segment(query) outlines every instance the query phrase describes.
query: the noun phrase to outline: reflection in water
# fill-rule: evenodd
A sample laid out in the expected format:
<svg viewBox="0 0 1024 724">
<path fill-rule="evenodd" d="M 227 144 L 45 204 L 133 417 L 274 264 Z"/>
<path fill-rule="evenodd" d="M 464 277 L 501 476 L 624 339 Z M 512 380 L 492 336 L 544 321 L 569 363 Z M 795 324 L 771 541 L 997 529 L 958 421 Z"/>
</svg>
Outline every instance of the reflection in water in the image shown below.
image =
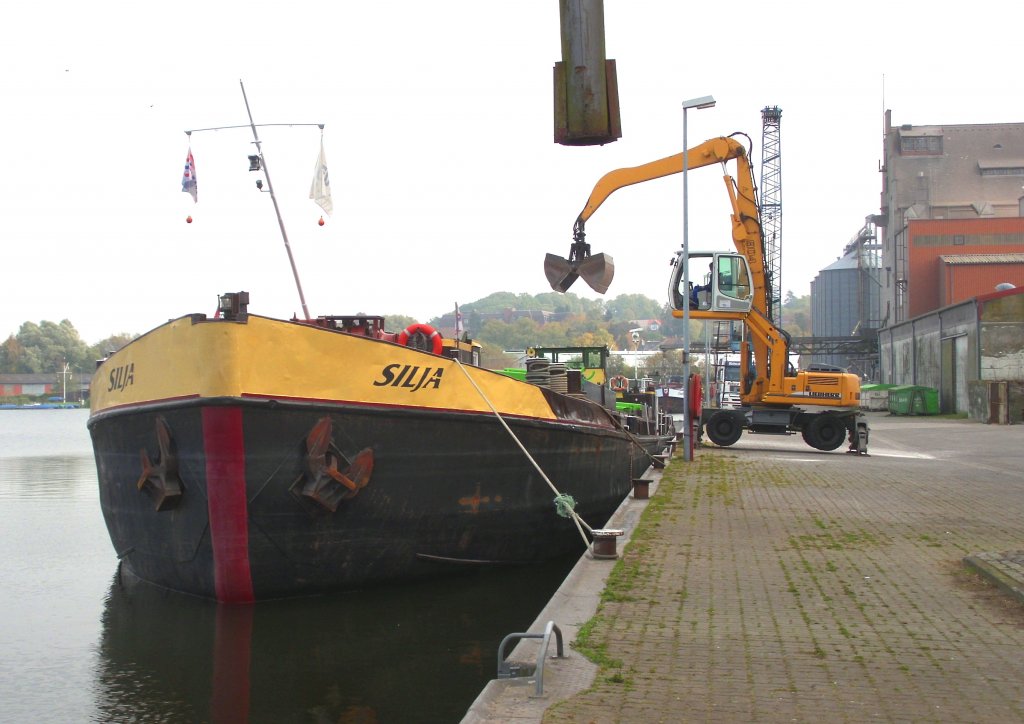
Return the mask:
<svg viewBox="0 0 1024 724">
<path fill-rule="evenodd" d="M 66 457 L 15 457 L 3 458 L 0 464 L 0 499 L 61 498 L 76 495 L 96 499 L 95 462 L 91 456 Z"/>
<path fill-rule="evenodd" d="M 283 722 L 457 722 L 495 671 L 497 647 L 505 633 L 525 630 L 572 566 L 575 556 L 529 568 L 502 569 L 428 582 L 317 597 L 261 602 L 251 606 L 227 606 L 170 592 L 141 583 L 113 580 L 103 618 L 96 706 L 101 719 L 142 721 Z"/>
<path fill-rule="evenodd" d="M 397 722 L 457 722 L 495 671 L 497 647 L 505 634 L 526 629 L 565 576 L 576 557 L 530 568 L 504 569 L 429 582 L 313 598 L 263 602 L 251 607 L 229 607 L 135 583 L 107 582 L 116 563 L 99 507 L 96 469 L 86 428 L 87 410 L 0 412 L 0 605 L 0 721 L 207 722 L 340 722 L 363 724 Z"/>
</svg>

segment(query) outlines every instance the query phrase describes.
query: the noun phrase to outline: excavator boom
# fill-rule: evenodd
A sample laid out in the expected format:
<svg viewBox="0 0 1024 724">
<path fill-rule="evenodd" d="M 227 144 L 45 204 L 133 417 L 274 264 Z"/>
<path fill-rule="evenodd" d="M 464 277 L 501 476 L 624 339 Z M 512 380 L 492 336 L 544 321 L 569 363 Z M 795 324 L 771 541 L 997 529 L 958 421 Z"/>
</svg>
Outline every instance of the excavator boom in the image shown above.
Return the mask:
<svg viewBox="0 0 1024 724">
<path fill-rule="evenodd" d="M 596 183 L 584 208 L 579 215 L 576 224 L 581 227 L 613 192 L 623 187 L 683 172 L 683 154 L 681 153 L 641 165 L 614 170 L 606 174 Z M 696 169 L 718 162 L 725 162 L 737 157 L 746 155 L 746 149 L 733 138 L 719 137 L 707 141 L 686 151 L 688 169 Z"/>
</svg>

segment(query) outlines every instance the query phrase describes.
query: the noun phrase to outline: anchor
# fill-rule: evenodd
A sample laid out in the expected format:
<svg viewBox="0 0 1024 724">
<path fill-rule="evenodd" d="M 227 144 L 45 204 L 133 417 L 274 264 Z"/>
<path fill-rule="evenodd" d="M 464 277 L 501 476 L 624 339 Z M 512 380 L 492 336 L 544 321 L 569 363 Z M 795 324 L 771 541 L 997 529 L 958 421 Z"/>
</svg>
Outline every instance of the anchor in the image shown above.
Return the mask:
<svg viewBox="0 0 1024 724">
<path fill-rule="evenodd" d="M 146 491 L 155 500 L 155 507 L 158 512 L 172 509 L 178 505 L 183 494 L 181 480 L 178 473 L 178 462 L 173 450 L 174 447 L 169 428 L 164 418 L 158 416 L 155 421 L 158 455 L 155 462 L 151 461 L 148 452 L 145 448 L 140 451 L 142 471 L 137 483 L 137 489 Z"/>
<path fill-rule="evenodd" d="M 293 491 L 315 502 L 333 513 L 342 501 L 352 498 L 368 483 L 373 470 L 374 456 L 371 448 L 362 449 L 350 462 L 334 444 L 332 439 L 333 425 L 331 417 L 324 417 L 317 422 L 306 437 L 306 472 L 292 487 Z"/>
</svg>

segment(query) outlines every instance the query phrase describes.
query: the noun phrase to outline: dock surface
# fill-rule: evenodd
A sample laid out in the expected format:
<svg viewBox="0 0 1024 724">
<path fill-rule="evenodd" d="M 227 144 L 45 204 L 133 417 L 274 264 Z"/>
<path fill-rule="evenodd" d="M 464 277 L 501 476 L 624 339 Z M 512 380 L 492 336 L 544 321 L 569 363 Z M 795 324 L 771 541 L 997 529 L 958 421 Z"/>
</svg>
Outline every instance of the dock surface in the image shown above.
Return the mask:
<svg viewBox="0 0 1024 724">
<path fill-rule="evenodd" d="M 469 710 L 465 722 L 845 722 L 882 721 L 997 722 L 1024 721 L 1024 426 L 990 426 L 971 421 L 872 414 L 870 456 L 820 452 L 806 446 L 799 436 L 744 435 L 733 448 L 699 447 L 691 464 L 674 457 L 644 501 L 627 500 L 617 514 L 630 530 L 615 562 L 582 558 L 535 625 L 552 620 L 566 633 L 566 659 L 546 659 L 542 696 L 537 697 L 532 680 L 494 682 Z M 535 656 L 524 640 L 524 659 Z"/>
</svg>

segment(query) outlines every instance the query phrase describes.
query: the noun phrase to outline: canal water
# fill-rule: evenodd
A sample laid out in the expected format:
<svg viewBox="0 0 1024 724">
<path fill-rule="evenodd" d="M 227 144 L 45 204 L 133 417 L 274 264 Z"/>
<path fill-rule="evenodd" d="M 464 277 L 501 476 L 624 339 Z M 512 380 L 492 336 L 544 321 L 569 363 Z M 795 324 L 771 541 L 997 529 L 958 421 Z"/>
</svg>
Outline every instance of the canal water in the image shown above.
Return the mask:
<svg viewBox="0 0 1024 724">
<path fill-rule="evenodd" d="M 458 722 L 496 670 L 497 648 L 506 633 L 525 631 L 576 561 L 574 556 L 540 566 L 470 574 L 436 581 L 233 608 L 121 580 L 99 506 L 96 472 L 86 425 L 88 410 L 0 410 L 0 698 L 0 722 L 349 722 L 361 724 L 396 722 Z"/>
</svg>

